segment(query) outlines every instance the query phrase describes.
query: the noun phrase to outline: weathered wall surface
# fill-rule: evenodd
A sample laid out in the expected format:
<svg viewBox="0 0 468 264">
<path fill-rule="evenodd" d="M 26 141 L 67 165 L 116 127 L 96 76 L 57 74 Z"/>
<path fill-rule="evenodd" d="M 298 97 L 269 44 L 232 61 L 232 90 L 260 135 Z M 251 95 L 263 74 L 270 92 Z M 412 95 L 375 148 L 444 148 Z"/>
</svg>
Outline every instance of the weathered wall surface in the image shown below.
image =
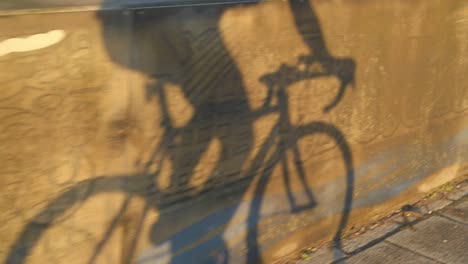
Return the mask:
<svg viewBox="0 0 468 264">
<path fill-rule="evenodd" d="M 321 240 L 338 240 L 351 228 L 378 218 L 422 196 L 433 188 L 468 173 L 468 4 L 464 1 L 272 1 L 238 4 L 217 4 L 151 8 L 117 8 L 116 0 L 97 8 L 17 11 L 12 4 L 0 17 L 0 235 L 0 258 L 8 263 L 118 263 L 132 260 L 140 263 L 219 263 L 270 262 Z"/>
</svg>

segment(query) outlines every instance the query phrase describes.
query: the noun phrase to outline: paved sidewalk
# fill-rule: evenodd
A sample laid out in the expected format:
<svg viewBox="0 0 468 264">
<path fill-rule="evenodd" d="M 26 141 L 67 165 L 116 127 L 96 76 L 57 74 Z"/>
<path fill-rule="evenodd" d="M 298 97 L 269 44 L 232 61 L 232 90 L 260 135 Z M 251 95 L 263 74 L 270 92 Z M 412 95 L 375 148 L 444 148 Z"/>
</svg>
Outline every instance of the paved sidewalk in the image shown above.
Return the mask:
<svg viewBox="0 0 468 264">
<path fill-rule="evenodd" d="M 342 250 L 327 248 L 322 248 L 315 251 L 303 252 L 301 260 L 297 261 L 297 264 L 347 263 L 351 264 L 362 263 L 377 263 L 381 264 L 392 263 L 433 264 L 431 263 L 464 264 L 468 263 L 468 180 L 453 187 L 448 191 L 437 192 L 434 197 L 423 200 L 414 205 L 407 205 L 403 207 L 401 212 L 387 218 L 348 238 L 343 240 L 343 246 Z"/>
</svg>

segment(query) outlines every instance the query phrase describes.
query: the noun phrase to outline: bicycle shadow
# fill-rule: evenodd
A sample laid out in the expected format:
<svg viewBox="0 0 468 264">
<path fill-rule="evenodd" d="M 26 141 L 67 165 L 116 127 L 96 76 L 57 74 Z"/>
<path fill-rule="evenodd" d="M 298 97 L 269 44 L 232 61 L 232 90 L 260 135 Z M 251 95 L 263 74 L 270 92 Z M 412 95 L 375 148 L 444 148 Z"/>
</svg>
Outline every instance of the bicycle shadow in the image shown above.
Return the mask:
<svg viewBox="0 0 468 264">
<path fill-rule="evenodd" d="M 156 100 L 160 106 L 162 139 L 154 148 L 149 158 L 140 161 L 141 167 L 140 172 L 132 175 L 113 175 L 96 177 L 79 183 L 53 201 L 26 226 L 10 251 L 7 263 L 22 263 L 43 234 L 68 208 L 98 194 L 120 192 L 128 195 L 88 262 L 94 263 L 129 208 L 131 197 L 140 196 L 146 201 L 145 207 L 127 225 L 132 226 L 124 236 L 125 244 L 122 250 L 122 263 L 128 263 L 136 260 L 137 243 L 140 236 L 148 235 L 155 246 L 169 241 L 171 254 L 170 263 L 228 263 L 232 257 L 223 235 L 226 226 L 242 205 L 242 199 L 249 186 L 255 185 L 246 220 L 248 234 L 246 238 L 247 250 L 246 263 L 262 263 L 262 257 L 258 238 L 262 204 L 268 183 L 273 174 L 273 167 L 281 165 L 284 182 L 292 212 L 298 212 L 316 207 L 316 202 L 307 180 L 306 170 L 303 166 L 298 140 L 304 136 L 323 134 L 332 139 L 338 147 L 346 170 L 346 193 L 341 219 L 334 237 L 335 246 L 341 249 L 341 238 L 351 210 L 354 179 L 354 171 L 352 153 L 344 134 L 333 124 L 318 121 L 298 126 L 293 125 L 290 120 L 287 89 L 295 82 L 326 76 L 336 76 L 340 81 L 339 89 L 333 100 L 322 108 L 325 113 L 330 111 L 342 100 L 346 89 L 354 81 L 355 63 L 350 59 L 335 59 L 328 50 L 320 32 L 320 24 L 311 4 L 307 1 L 297 1 L 290 0 L 288 4 L 298 31 L 313 55 L 305 55 L 298 59 L 298 63 L 306 67 L 291 66 L 284 64 L 275 72 L 266 74 L 259 80 L 266 85 L 268 92 L 262 110 L 251 109 L 243 80 L 237 65 L 226 46 L 219 25 L 222 14 L 227 10 L 240 4 L 233 4 L 167 7 L 145 10 L 142 14 L 135 9 L 132 38 L 139 40 L 132 43 L 133 58 L 129 60 L 121 59 L 122 47 L 113 43 L 107 43 L 108 52 L 115 63 L 143 73 L 154 81 L 148 83 L 146 93 L 147 100 Z M 216 213 L 201 216 L 181 231 L 164 238 L 160 236 L 171 224 L 175 216 L 170 214 L 164 215 L 152 226 L 150 234 L 142 234 L 142 225 L 149 210 L 162 210 L 179 203 L 187 203 L 196 198 L 203 203 L 218 197 L 220 192 L 230 203 L 211 204 Z M 193 110 L 191 115 L 182 126 L 174 124 L 174 115 L 171 111 L 170 86 L 178 86 Z M 257 118 L 273 111 L 278 112 L 279 120 L 260 146 L 255 147 L 253 125 Z M 290 169 L 285 154 L 289 149 L 293 153 L 295 169 L 305 191 L 308 203 L 303 206 L 297 202 L 290 184 Z M 119 25 L 110 20 L 116 18 L 103 11 L 100 18 L 104 28 L 104 41 L 115 40 Z M 150 167 L 162 167 L 163 162 L 169 162 L 173 169 L 169 177 L 169 185 L 162 189 L 155 182 L 154 178 L 163 177 L 160 170 L 152 172 Z M 217 142 L 217 160 L 203 161 L 213 141 Z M 325 71 L 315 72 L 307 67 L 314 63 L 322 64 Z M 193 191 L 193 178 L 202 178 L 197 191 Z M 306 38 L 311 29 L 318 34 L 318 38 Z M 248 154 L 254 151 L 256 154 L 251 161 Z M 156 261 L 151 256 L 147 261 Z M 255 1 L 247 5 L 260 4 Z M 282 76 L 296 76 L 286 79 Z"/>
</svg>

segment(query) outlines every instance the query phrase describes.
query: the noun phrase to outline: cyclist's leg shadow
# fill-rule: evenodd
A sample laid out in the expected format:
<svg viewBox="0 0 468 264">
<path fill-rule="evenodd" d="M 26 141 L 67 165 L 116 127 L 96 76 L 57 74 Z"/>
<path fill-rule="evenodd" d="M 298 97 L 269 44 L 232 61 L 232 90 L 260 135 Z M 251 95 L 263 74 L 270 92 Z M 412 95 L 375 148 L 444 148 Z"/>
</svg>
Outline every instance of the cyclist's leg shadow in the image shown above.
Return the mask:
<svg viewBox="0 0 468 264">
<path fill-rule="evenodd" d="M 233 200 L 233 203 L 228 203 L 227 207 L 215 205 L 218 209 L 213 213 L 197 221 L 180 231 L 172 235 L 166 240 L 161 240 L 161 232 L 174 221 L 174 216 L 169 215 L 161 218 L 153 225 L 151 235 L 153 242 L 156 246 L 161 246 L 161 242 L 170 244 L 171 256 L 170 263 L 176 264 L 195 263 L 229 263 L 230 257 L 229 249 L 224 237 L 224 231 L 226 231 L 228 224 L 236 212 L 241 202 L 241 198 L 246 189 L 242 188 L 240 190 L 236 190 L 235 193 L 229 194 L 229 200 Z M 215 182 L 222 182 L 224 177 L 216 172 L 222 172 L 230 169 L 223 165 L 222 161 L 217 163 L 212 173 L 208 176 L 208 180 Z M 221 152 L 225 153 L 232 150 L 233 146 L 228 142 L 218 137 L 213 137 L 219 141 L 222 149 Z M 212 184 L 202 187 L 202 191 L 208 193 L 214 193 L 229 186 L 209 186 Z M 241 167 L 245 160 L 234 163 L 236 167 Z M 203 198 L 203 193 L 198 197 L 193 195 L 193 199 Z M 203 211 L 203 205 L 198 205 L 193 205 Z M 240 185 L 247 187 L 249 184 L 244 182 Z M 177 217 L 184 217 L 180 213 Z M 221 160 L 226 158 L 221 156 Z M 229 167 L 234 166 L 231 163 Z"/>
<path fill-rule="evenodd" d="M 233 106 L 237 101 L 218 102 L 219 106 L 214 106 L 209 102 L 196 106 L 193 117 L 184 127 L 175 129 L 168 125 L 169 113 L 165 109 L 168 104 L 162 95 L 160 99 L 165 127 L 168 131 L 165 142 L 166 154 L 172 165 L 171 184 L 167 190 L 159 192 L 170 197 L 172 188 L 189 190 L 187 198 L 194 199 L 203 198 L 204 193 L 214 193 L 229 186 L 225 182 L 232 181 L 233 168 L 240 169 L 245 162 L 253 144 L 252 120 L 248 118 L 243 119 L 238 117 L 232 118 L 240 114 L 250 114 L 247 104 L 236 104 L 238 111 L 227 115 L 219 113 Z M 209 216 L 196 222 L 176 233 L 168 236 L 166 232 L 174 221 L 174 217 L 182 217 L 184 216 L 164 215 L 152 226 L 151 237 L 153 244 L 157 247 L 162 247 L 166 243 L 170 247 L 171 257 L 170 263 L 228 263 L 230 258 L 228 248 L 223 236 L 229 222 L 235 213 L 240 203 L 241 198 L 250 180 L 248 175 L 243 175 L 247 178 L 241 186 L 245 186 L 228 195 L 230 199 L 236 201 L 226 208 L 222 207 L 215 213 L 215 217 Z M 210 147 L 214 140 L 218 142 L 219 152 L 214 156 L 219 156 L 210 172 L 203 172 L 204 167 L 212 167 L 203 160 L 206 153 L 210 155 Z M 190 181 L 197 176 L 198 168 L 203 169 L 201 177 L 205 179 L 201 186 L 197 186 L 200 193 L 190 193 Z M 167 206 L 163 198 L 159 205 L 159 208 Z M 218 229 L 213 235 L 205 236 L 213 232 L 213 228 Z M 218 113 L 217 119 L 210 115 Z M 239 101 L 247 101 L 244 97 Z M 196 242 L 205 238 L 204 242 Z M 229 127 L 223 127 L 227 123 Z M 241 176 L 239 171 L 237 176 Z"/>
</svg>

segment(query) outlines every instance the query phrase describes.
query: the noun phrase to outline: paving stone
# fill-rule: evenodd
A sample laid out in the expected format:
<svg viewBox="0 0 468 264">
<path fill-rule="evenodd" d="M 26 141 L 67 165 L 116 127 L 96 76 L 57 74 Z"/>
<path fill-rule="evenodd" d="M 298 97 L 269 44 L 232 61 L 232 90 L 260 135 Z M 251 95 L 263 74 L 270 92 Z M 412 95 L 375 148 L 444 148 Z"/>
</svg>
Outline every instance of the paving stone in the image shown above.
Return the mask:
<svg viewBox="0 0 468 264">
<path fill-rule="evenodd" d="M 468 224 L 468 197 L 460 203 L 455 204 L 457 205 L 451 206 L 443 210 L 442 213 L 443 215 L 450 218 L 463 223 Z"/>
<path fill-rule="evenodd" d="M 360 263 L 365 264 L 393 264 L 397 263 L 414 264 L 433 264 L 437 263 L 437 262 L 413 252 L 391 244 L 389 243 L 383 242 L 374 246 L 347 259 L 337 262 L 340 264 L 356 264 Z"/>
<path fill-rule="evenodd" d="M 420 212 L 424 214 L 428 214 L 442 209 L 454 202 L 452 200 L 444 199 L 440 199 L 438 200 L 432 201 L 428 204 L 420 208 Z"/>
<path fill-rule="evenodd" d="M 387 240 L 395 244 L 444 263 L 459 264 L 468 263 L 468 226 L 437 216 L 433 216 L 414 225 L 414 229 L 406 229 L 390 237 Z"/>
<path fill-rule="evenodd" d="M 329 248 L 322 248 L 317 251 L 313 253 L 311 253 L 308 259 L 300 260 L 296 263 L 299 264 L 324 264 L 331 263 L 338 260 L 343 259 L 346 257 L 344 253 L 341 250 Z"/>
<path fill-rule="evenodd" d="M 399 215 L 395 215 L 384 224 L 377 226 L 373 229 L 366 230 L 365 232 L 354 237 L 348 237 L 342 241 L 344 254 L 333 254 L 330 248 L 323 248 L 319 250 L 311 255 L 311 260 L 303 260 L 297 263 L 299 264 L 322 263 L 328 263 L 339 260 L 338 256 L 345 257 L 344 253 L 348 254 L 353 254 L 357 253 L 384 241 L 388 237 L 406 228 L 410 228 L 412 223 L 419 218 L 409 216 L 404 218 Z"/>
<path fill-rule="evenodd" d="M 391 221 L 375 228 L 374 230 L 368 230 L 364 233 L 352 238 L 346 239 L 343 242 L 343 248 L 345 252 L 350 253 L 354 252 L 361 249 L 361 248 L 371 246 L 384 240 L 388 236 L 392 235 L 400 229 L 401 224 Z"/>
<path fill-rule="evenodd" d="M 458 185 L 455 190 L 447 194 L 447 198 L 453 200 L 458 200 L 462 198 L 463 196 L 468 195 L 468 183 L 463 183 L 459 185 Z"/>
</svg>

